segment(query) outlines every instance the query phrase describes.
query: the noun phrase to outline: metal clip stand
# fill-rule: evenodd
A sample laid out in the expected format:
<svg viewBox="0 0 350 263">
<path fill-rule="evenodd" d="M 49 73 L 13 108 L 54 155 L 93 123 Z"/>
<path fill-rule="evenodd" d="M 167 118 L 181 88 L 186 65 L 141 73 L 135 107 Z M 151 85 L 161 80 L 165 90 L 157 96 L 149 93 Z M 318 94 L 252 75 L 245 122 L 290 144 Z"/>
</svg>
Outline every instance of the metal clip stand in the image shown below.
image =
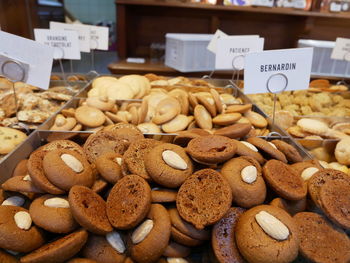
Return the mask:
<svg viewBox="0 0 350 263">
<path fill-rule="evenodd" d="M 15 87 L 15 82 L 24 81 L 25 81 L 26 77 L 26 70 L 23 65 L 19 62 L 14 60 L 8 59 L 10 60 L 7 60 L 2 64 L 0 72 L 8 79 L 12 82 L 12 89 L 13 89 L 15 105 L 16 115 L 17 122 L 9 126 L 12 127 L 16 127 L 16 125 L 26 130 L 27 135 L 28 134 L 30 133 L 30 129 L 29 128 L 26 124 L 19 122 L 18 115 L 18 100 Z M 12 67 L 15 66 L 18 70 L 19 68 L 19 74 L 17 75 L 12 75 L 9 73 L 7 73 L 7 67 Z M 10 72 L 16 72 L 13 68 Z"/>
<path fill-rule="evenodd" d="M 282 73 L 278 73 L 271 75 L 268 79 L 266 85 L 266 87 L 269 92 L 270 93 L 274 95 L 273 108 L 273 112 L 272 125 L 274 125 L 275 121 L 275 116 L 277 97 L 277 93 L 279 93 L 285 91 L 288 85 L 288 79 L 286 75 Z"/>
<path fill-rule="evenodd" d="M 350 62 L 350 52 L 346 52 L 344 55 L 343 60 L 347 62 L 346 65 L 345 71 L 344 75 L 346 75 L 347 71 L 348 73 Z M 349 82 L 348 84 L 345 80 L 345 76 L 343 79 L 337 82 L 337 85 L 342 85 L 349 86 Z"/>
<path fill-rule="evenodd" d="M 239 89 L 238 82 L 239 84 L 239 72 L 244 69 L 244 60 L 245 56 L 243 55 L 238 55 L 232 59 L 232 65 L 233 71 L 232 78 L 230 81 L 230 82 L 234 88 L 234 92 L 235 91 L 233 95 L 236 97 Z"/>
<path fill-rule="evenodd" d="M 98 47 L 98 41 L 95 39 L 91 39 L 90 45 L 91 47 L 90 46 L 91 52 L 91 68 L 90 72 L 92 72 L 98 74 L 95 69 L 95 52 L 94 52 Z"/>
<path fill-rule="evenodd" d="M 214 73 L 215 73 L 215 69 L 214 69 L 208 74 L 210 75 L 206 75 L 202 76 L 202 79 L 211 79 Z"/>
<path fill-rule="evenodd" d="M 65 54 L 63 49 L 59 47 L 55 47 L 54 50 L 54 59 L 57 60 L 58 60 L 60 67 L 64 84 L 67 89 L 73 93 L 75 93 L 74 89 L 72 88 L 67 79 L 65 73 L 63 65 L 62 60 L 63 59 Z"/>
</svg>

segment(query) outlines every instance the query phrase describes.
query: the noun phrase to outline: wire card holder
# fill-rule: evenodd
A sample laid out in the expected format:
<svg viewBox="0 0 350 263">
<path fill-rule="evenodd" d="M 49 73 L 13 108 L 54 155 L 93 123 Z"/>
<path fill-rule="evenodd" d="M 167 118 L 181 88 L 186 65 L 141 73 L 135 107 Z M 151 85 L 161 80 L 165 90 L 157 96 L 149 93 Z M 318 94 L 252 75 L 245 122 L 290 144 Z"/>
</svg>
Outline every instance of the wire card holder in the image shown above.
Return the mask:
<svg viewBox="0 0 350 263">
<path fill-rule="evenodd" d="M 281 73 L 277 73 L 272 75 L 267 79 L 266 87 L 269 93 L 273 94 L 274 95 L 273 106 L 273 112 L 272 125 L 276 124 L 275 123 L 276 101 L 277 103 L 277 93 L 280 93 L 286 90 L 288 86 L 288 78 L 285 74 Z"/>
<path fill-rule="evenodd" d="M 90 39 L 90 48 L 91 52 L 90 50 L 91 62 L 91 70 L 92 72 L 96 72 L 97 73 L 95 69 L 95 49 L 96 51 L 99 45 L 98 40 L 94 38 L 92 39 Z"/>
</svg>

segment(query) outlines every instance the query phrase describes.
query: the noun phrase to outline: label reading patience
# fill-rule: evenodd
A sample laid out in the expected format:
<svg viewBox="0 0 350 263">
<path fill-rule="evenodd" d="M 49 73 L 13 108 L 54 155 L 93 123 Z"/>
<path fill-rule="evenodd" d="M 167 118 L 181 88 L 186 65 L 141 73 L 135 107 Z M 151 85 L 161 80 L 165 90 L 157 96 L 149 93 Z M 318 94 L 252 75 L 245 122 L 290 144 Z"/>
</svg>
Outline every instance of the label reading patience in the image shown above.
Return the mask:
<svg viewBox="0 0 350 263">
<path fill-rule="evenodd" d="M 215 68 L 221 70 L 240 70 L 244 68 L 244 56 L 249 53 L 254 52 L 258 52 L 263 50 L 264 38 L 260 38 L 260 37 L 256 35 L 250 36 L 231 36 L 223 38 L 218 39 L 217 42 L 216 59 Z"/>
<path fill-rule="evenodd" d="M 307 89 L 309 85 L 311 71 L 313 52 L 313 48 L 298 48 L 296 49 L 273 50 L 247 54 L 245 58 L 244 81 L 244 90 L 245 94 L 265 93 L 269 92 L 276 93 L 283 91 L 298 90 Z"/>
<path fill-rule="evenodd" d="M 344 60 L 350 62 L 350 39 L 344 38 L 337 38 L 335 44 L 335 46 L 332 52 L 331 57 L 333 59 L 340 60 Z"/>
<path fill-rule="evenodd" d="M 78 35 L 76 31 L 53 30 L 47 29 L 34 29 L 35 40 L 38 42 L 51 47 L 54 48 L 54 59 L 65 59 L 80 60 L 80 52 L 79 48 Z"/>
</svg>

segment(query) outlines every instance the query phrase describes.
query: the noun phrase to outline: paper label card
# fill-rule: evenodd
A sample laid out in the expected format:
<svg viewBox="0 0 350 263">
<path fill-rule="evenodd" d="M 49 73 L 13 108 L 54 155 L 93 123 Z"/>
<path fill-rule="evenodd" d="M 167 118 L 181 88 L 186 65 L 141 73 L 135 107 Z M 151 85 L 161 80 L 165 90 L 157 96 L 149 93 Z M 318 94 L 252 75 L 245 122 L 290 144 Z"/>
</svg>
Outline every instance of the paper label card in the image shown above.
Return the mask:
<svg viewBox="0 0 350 263">
<path fill-rule="evenodd" d="M 221 38 L 217 40 L 217 48 L 216 53 L 215 68 L 219 70 L 240 70 L 244 68 L 244 61 L 243 57 L 247 54 L 253 52 L 258 52 L 263 50 L 264 38 L 259 38 L 259 36 L 255 36 L 230 36 L 225 38 Z"/>
<path fill-rule="evenodd" d="M 228 37 L 228 35 L 222 31 L 218 29 L 215 33 L 212 39 L 209 43 L 207 47 L 207 49 L 215 54 L 216 53 L 217 45 L 217 40 L 221 38 Z"/>
<path fill-rule="evenodd" d="M 81 52 L 85 52 L 89 53 L 90 51 L 90 27 L 85 25 L 77 24 L 69 24 L 51 21 L 50 24 L 50 29 L 55 30 L 59 30 L 76 31 L 78 32 L 79 46 Z"/>
<path fill-rule="evenodd" d="M 90 47 L 91 49 L 104 50 L 108 50 L 109 44 L 109 29 L 108 27 L 94 26 L 90 26 Z"/>
<path fill-rule="evenodd" d="M 34 29 L 35 40 L 40 43 L 52 47 L 54 50 L 54 59 L 67 59 L 78 60 L 82 57 L 80 55 L 78 35 L 76 31 L 55 30 L 45 29 Z"/>
<path fill-rule="evenodd" d="M 35 41 L 20 37 L 15 35 L 0 31 L 0 54 L 2 58 L 2 65 L 4 70 L 1 74 L 9 78 L 13 78 L 13 69 L 19 74 L 24 70 L 26 75 L 22 80 L 29 84 L 44 89 L 48 89 L 49 85 L 52 66 L 54 49 L 48 46 L 39 43 Z"/>
<path fill-rule="evenodd" d="M 350 63 L 350 39 L 344 38 L 337 38 L 335 43 L 335 47 L 333 49 L 331 56 L 332 59 L 349 61 Z"/>
<path fill-rule="evenodd" d="M 313 54 L 313 48 L 297 48 L 295 49 L 273 50 L 247 54 L 245 58 L 244 81 L 244 94 L 266 93 L 268 92 L 275 93 L 286 91 L 308 89 L 309 85 Z"/>
</svg>

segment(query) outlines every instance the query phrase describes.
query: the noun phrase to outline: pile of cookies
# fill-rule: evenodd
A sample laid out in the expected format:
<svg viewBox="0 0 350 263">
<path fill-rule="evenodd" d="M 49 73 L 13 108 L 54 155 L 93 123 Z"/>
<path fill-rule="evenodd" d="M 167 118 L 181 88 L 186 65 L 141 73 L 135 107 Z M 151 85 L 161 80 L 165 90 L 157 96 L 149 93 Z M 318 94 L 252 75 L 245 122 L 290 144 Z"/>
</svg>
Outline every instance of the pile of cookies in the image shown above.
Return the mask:
<svg viewBox="0 0 350 263">
<path fill-rule="evenodd" d="M 44 145 L 30 154 L 29 158 L 18 163 L 11 177 L 2 184 L 0 215 L 0 257 L 9 262 L 17 262 L 13 253 L 24 263 L 45 262 L 159 262 L 170 263 L 203 262 L 292 262 L 299 255 L 316 262 L 350 262 L 350 240 L 343 230 L 350 230 L 349 205 L 350 180 L 347 174 L 331 169 L 325 169 L 316 161 L 304 161 L 297 150 L 284 141 L 276 140 L 269 142 L 257 137 L 246 138 L 251 129 L 232 128 L 222 135 L 212 135 L 208 131 L 197 128 L 182 132 L 170 141 L 160 141 L 145 138 L 136 126 L 124 123 L 118 123 L 90 135 L 82 146 L 70 140 L 57 140 Z M 207 243 L 211 244 L 211 249 L 194 249 Z"/>
<path fill-rule="evenodd" d="M 293 116 L 325 116 L 350 117 L 350 100 L 347 93 L 334 94 L 325 92 L 317 93 L 310 92 L 307 90 L 302 90 L 300 91 L 290 91 L 277 94 L 276 111 L 282 110 L 290 112 Z M 272 116 L 273 106 L 273 95 L 269 93 L 265 93 L 263 94 L 259 94 L 249 95 L 250 98 L 268 115 Z"/>
<path fill-rule="evenodd" d="M 26 123 L 28 127 L 34 129 L 55 113 L 56 111 L 72 97 L 72 92 L 64 87 L 53 87 L 46 91 L 42 91 L 35 87 L 21 82 L 12 83 L 11 81 L 0 77 L 0 126 L 10 127 L 20 122 Z M 15 87 L 17 99 L 18 114 L 16 118 L 16 103 L 13 90 Z"/>
<path fill-rule="evenodd" d="M 252 136 L 266 136 L 269 132 L 267 120 L 260 114 L 252 110 L 252 104 L 243 104 L 242 100 L 224 92 L 224 89 L 208 88 L 204 89 L 173 86 L 174 87 L 163 86 L 163 88 L 153 87 L 147 77 L 136 75 L 127 75 L 118 79 L 114 77 L 99 77 L 92 82 L 92 87 L 88 94 L 88 98 L 81 101 L 78 107 L 63 110 L 57 117 L 51 129 L 60 131 L 65 130 L 71 131 L 84 130 L 91 130 L 95 131 L 105 126 L 117 123 L 132 123 L 145 133 L 174 133 L 193 128 L 200 128 L 216 132 L 225 126 L 240 123 L 253 125 Z M 205 82 L 200 79 L 200 83 Z"/>
<path fill-rule="evenodd" d="M 315 79 L 311 81 L 309 85 L 309 91 L 314 92 L 339 92 L 348 91 L 349 89 L 349 87 L 343 84 L 339 83 L 335 84 L 331 84 L 329 80 L 325 79 Z"/>
</svg>

